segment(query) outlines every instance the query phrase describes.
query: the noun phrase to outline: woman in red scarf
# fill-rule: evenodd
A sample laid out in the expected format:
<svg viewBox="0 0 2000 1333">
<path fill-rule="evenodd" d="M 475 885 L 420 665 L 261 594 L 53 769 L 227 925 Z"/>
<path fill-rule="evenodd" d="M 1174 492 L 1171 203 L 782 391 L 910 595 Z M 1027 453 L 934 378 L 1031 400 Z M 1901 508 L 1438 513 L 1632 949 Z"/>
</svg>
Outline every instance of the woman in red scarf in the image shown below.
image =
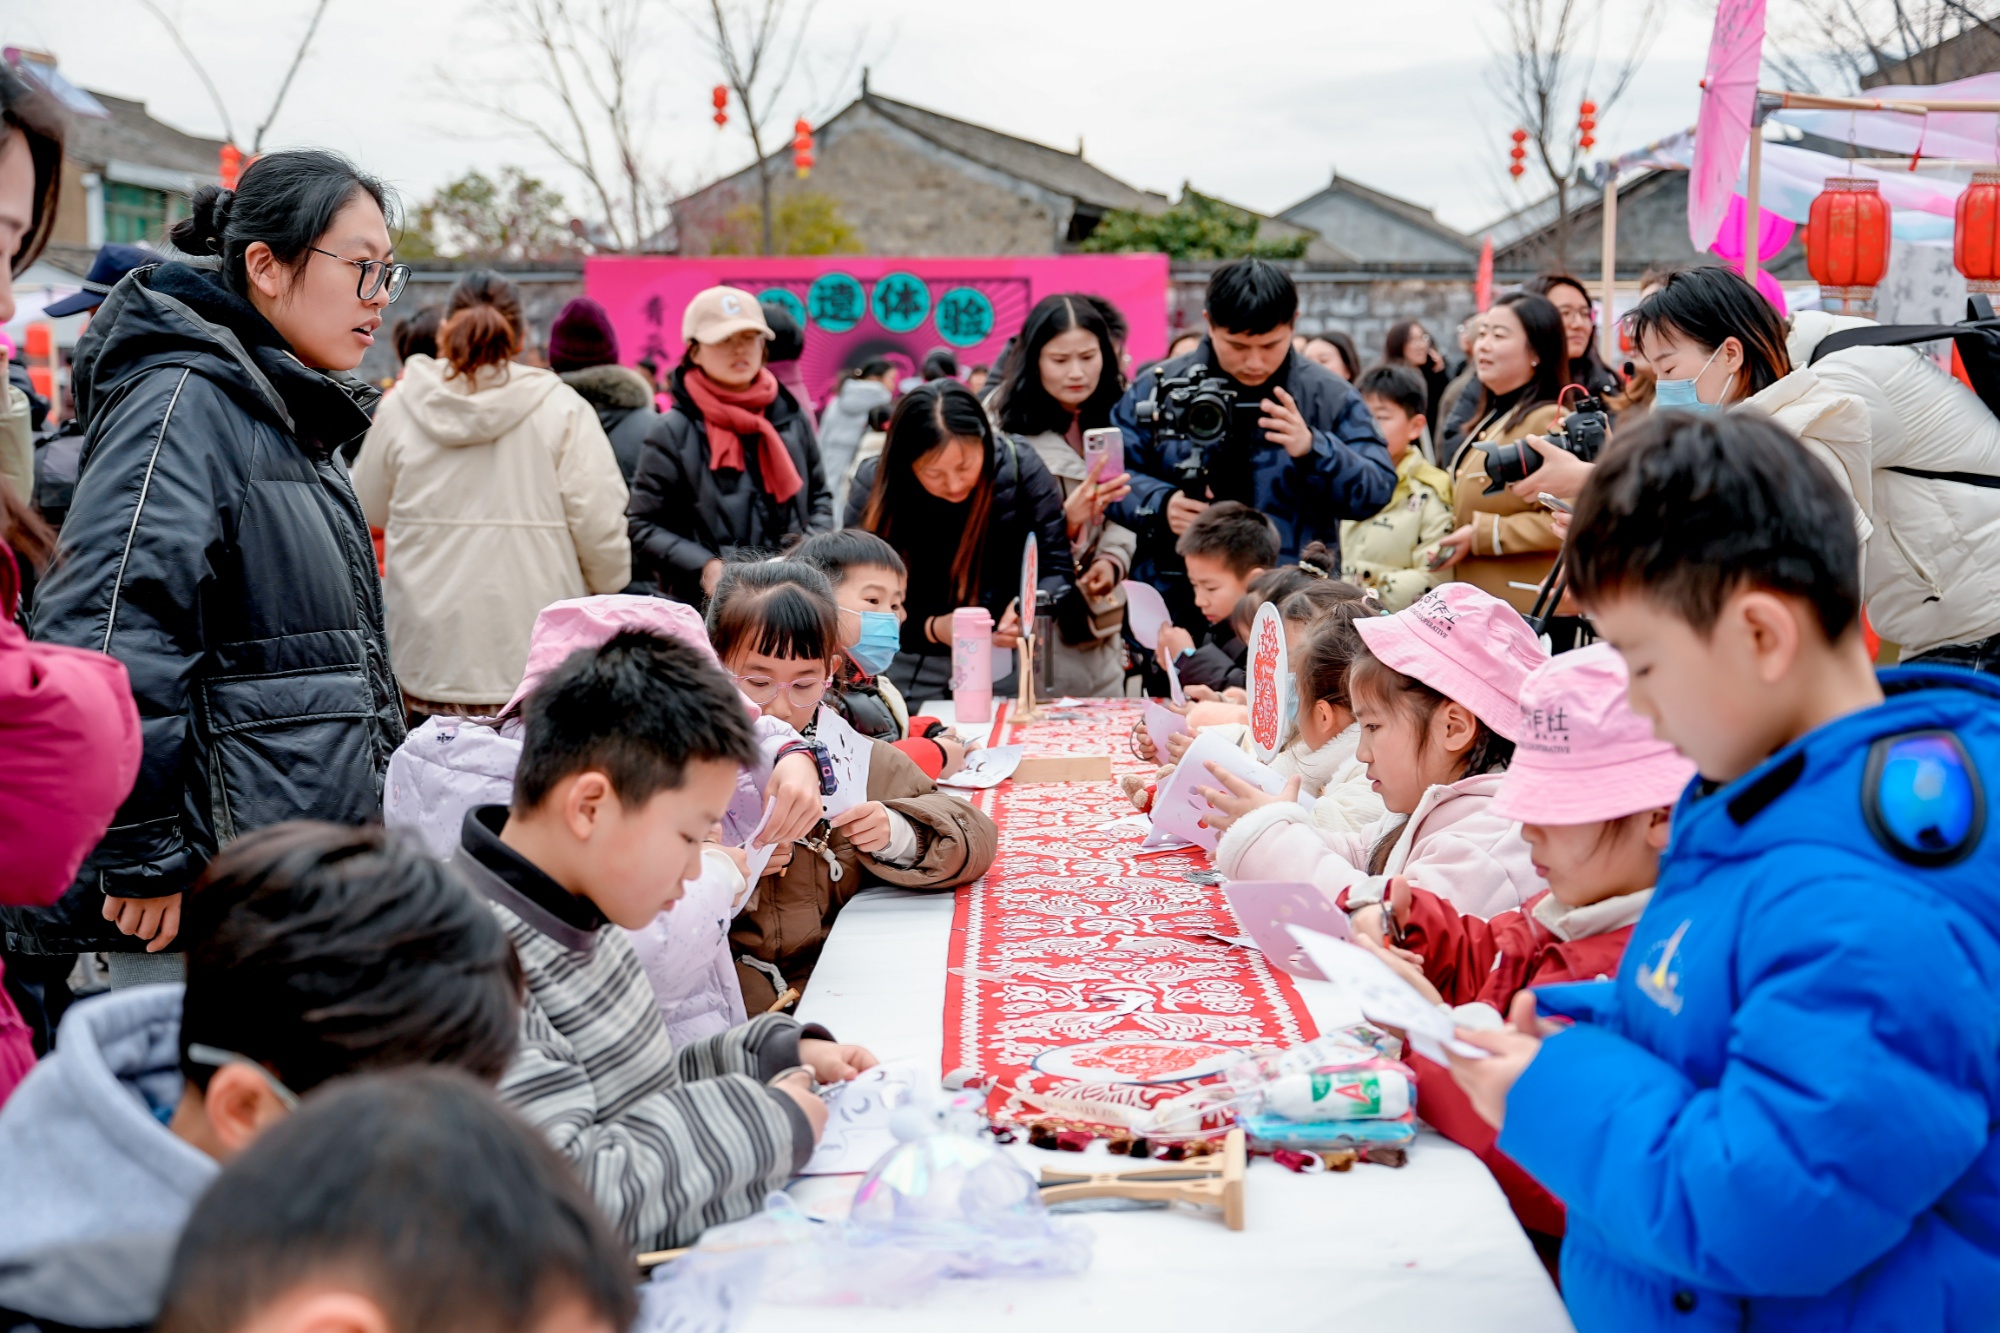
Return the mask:
<svg viewBox="0 0 2000 1333">
<path fill-rule="evenodd" d="M 696 295 L 682 320 L 687 352 L 669 380 L 672 404 L 648 433 L 632 483 L 629 519 L 635 578 L 654 581 L 669 597 L 699 605 L 713 589 L 724 562 L 739 552 L 767 554 L 787 549 L 808 534 L 833 529 L 832 501 L 810 418 L 766 365 L 766 347 L 773 335 L 755 295 L 737 288 L 713 287 Z"/>
</svg>

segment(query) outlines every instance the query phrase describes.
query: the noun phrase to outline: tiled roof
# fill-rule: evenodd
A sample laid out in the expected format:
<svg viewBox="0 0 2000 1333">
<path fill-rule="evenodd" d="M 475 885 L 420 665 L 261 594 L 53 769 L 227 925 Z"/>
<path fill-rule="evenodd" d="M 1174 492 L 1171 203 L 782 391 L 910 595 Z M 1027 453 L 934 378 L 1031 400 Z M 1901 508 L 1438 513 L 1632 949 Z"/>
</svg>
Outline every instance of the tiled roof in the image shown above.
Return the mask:
<svg viewBox="0 0 2000 1333">
<path fill-rule="evenodd" d="M 92 91 L 92 95 L 110 112 L 110 120 L 80 115 L 71 117 L 66 152 L 74 161 L 100 167 L 113 160 L 214 179 L 218 172 L 222 141 L 187 134 L 149 116 L 143 103 Z"/>
</svg>

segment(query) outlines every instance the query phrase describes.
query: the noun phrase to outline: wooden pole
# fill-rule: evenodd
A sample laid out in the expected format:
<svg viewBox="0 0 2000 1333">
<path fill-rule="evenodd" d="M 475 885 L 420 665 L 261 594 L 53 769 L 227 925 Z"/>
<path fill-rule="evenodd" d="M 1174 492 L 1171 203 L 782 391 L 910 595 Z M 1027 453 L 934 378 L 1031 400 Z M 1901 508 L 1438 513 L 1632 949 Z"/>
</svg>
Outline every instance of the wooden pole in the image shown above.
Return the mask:
<svg viewBox="0 0 2000 1333">
<path fill-rule="evenodd" d="M 1758 245 L 1761 228 L 1761 208 L 1760 199 L 1763 114 L 1761 103 L 1753 111 L 1747 163 L 1744 218 L 1744 275 L 1753 288 L 1757 287 L 1759 266 Z"/>
<path fill-rule="evenodd" d="M 1604 366 L 1611 367 L 1618 363 L 1617 324 L 1615 305 L 1615 268 L 1617 221 L 1617 172 L 1614 164 L 1609 170 L 1602 197 L 1601 220 L 1601 289 L 1602 323 L 1600 328 L 1601 360 Z"/>
<path fill-rule="evenodd" d="M 1839 97 L 1783 91 L 1759 90 L 1759 98 L 1771 98 L 1780 109 L 1805 109 L 1861 111 L 1870 110 L 1919 115 L 1935 112 L 1974 113 L 2000 113 L 2000 101 L 1950 100 L 1919 99 L 1915 100 L 1893 100 Z"/>
</svg>

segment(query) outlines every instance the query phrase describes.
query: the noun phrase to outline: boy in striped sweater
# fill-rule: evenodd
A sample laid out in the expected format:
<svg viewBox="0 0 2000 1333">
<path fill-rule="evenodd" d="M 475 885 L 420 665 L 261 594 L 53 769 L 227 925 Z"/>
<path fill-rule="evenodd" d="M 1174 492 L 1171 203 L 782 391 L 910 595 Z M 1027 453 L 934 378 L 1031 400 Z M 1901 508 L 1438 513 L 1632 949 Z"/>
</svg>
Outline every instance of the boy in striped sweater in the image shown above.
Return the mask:
<svg viewBox="0 0 2000 1333">
<path fill-rule="evenodd" d="M 701 872 L 705 839 L 731 799 L 739 767 L 756 760 L 751 725 L 740 695 L 713 661 L 684 644 L 631 630 L 578 654 L 548 675 L 524 703 L 525 730 L 511 806 L 478 806 L 467 814 L 456 865 L 487 900 L 518 952 L 527 980 L 520 1049 L 498 1092 L 574 1163 L 591 1193 L 628 1242 L 642 1250 L 691 1244 L 707 1227 L 748 1215 L 809 1158 L 827 1115 L 811 1084 L 852 1077 L 876 1062 L 869 1053 L 785 1015 L 765 1014 L 713 1037 L 673 1050 L 645 974 L 620 927 L 643 927 L 683 895 L 685 881 Z"/>
</svg>

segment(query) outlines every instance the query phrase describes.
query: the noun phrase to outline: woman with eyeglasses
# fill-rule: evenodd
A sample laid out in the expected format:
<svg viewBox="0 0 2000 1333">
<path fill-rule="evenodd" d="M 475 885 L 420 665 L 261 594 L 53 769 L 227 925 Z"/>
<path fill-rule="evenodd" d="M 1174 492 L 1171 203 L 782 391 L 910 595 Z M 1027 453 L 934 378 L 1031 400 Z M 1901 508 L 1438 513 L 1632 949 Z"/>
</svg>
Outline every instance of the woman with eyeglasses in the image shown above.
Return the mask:
<svg viewBox="0 0 2000 1333">
<path fill-rule="evenodd" d="M 1544 297 L 1555 307 L 1563 323 L 1570 382 L 1583 385 L 1594 395 L 1603 397 L 1619 393 L 1624 386 L 1619 376 L 1604 366 L 1598 355 L 1596 318 L 1591 296 L 1581 280 L 1565 273 L 1552 273 L 1536 277 L 1523 285 L 1523 291 Z"/>
<path fill-rule="evenodd" d="M 828 817 L 795 843 L 780 845 L 730 935 L 746 1012 L 766 1012 L 789 988 L 803 992 L 840 908 L 863 888 L 883 884 L 905 889 L 949 889 L 976 879 L 990 867 L 997 851 L 997 830 L 988 816 L 935 786 L 910 757 L 888 742 L 860 737 L 824 699 L 841 660 L 841 642 L 835 593 L 823 572 L 798 560 L 727 565 L 710 601 L 707 622 L 711 642 L 726 671 L 764 715 L 793 726 L 835 779 L 822 787 Z"/>
<path fill-rule="evenodd" d="M 130 272 L 107 296 L 76 350 L 75 387 L 89 435 L 57 558 L 36 597 L 33 637 L 103 651 L 128 668 L 145 749 L 137 783 L 68 897 L 30 923 L 9 921 L 8 936 L 48 953 L 107 952 L 114 986 L 178 976 L 179 955 L 160 957 L 177 936 L 181 897 L 220 845 L 253 828 L 301 817 L 355 825 L 379 818 L 384 768 L 405 732 L 368 528 L 337 450 L 366 432 L 377 391 L 348 374 L 363 358 L 408 272 L 393 260 L 386 188 L 331 152 L 281 150 L 255 160 L 235 191 L 203 186 L 169 239 L 206 263 L 165 262 Z"/>
<path fill-rule="evenodd" d="M 399 389 L 384 401 L 354 467 L 354 486 L 369 522 L 385 531 L 385 602 L 393 662 L 407 708 L 416 716 L 491 715 L 512 698 L 527 661 L 536 615 L 552 602 L 621 591 L 631 580 L 631 551 L 625 513 L 628 495 L 616 456 L 592 405 L 551 370 L 518 363 L 527 327 L 514 285 L 492 272 L 474 271 L 460 278 L 447 303 L 437 357 L 412 356 Z"/>
</svg>

